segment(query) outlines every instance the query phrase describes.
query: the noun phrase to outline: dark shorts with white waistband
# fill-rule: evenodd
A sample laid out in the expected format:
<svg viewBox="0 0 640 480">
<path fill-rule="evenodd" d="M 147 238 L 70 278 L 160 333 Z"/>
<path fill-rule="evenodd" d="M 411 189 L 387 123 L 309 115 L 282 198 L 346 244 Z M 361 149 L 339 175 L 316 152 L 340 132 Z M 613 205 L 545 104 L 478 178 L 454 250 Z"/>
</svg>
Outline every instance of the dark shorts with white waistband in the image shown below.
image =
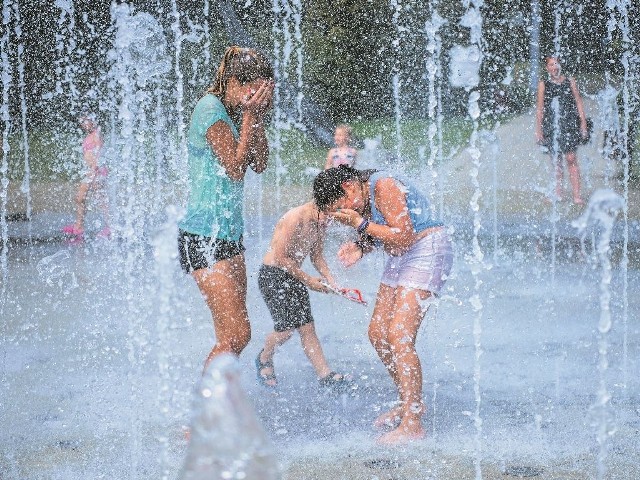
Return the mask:
<svg viewBox="0 0 640 480">
<path fill-rule="evenodd" d="M 244 252 L 245 248 L 242 243 L 242 237 L 237 241 L 233 241 L 208 237 L 179 230 L 178 241 L 179 257 L 182 270 L 186 273 L 191 273 L 199 269 L 212 267 L 216 262 L 229 259 Z"/>
<path fill-rule="evenodd" d="M 281 332 L 298 328 L 313 321 L 308 290 L 305 285 L 283 269 L 278 267 L 267 265 L 262 265 L 259 270 L 258 283 L 260 291 L 274 321 L 274 331 Z"/>
</svg>

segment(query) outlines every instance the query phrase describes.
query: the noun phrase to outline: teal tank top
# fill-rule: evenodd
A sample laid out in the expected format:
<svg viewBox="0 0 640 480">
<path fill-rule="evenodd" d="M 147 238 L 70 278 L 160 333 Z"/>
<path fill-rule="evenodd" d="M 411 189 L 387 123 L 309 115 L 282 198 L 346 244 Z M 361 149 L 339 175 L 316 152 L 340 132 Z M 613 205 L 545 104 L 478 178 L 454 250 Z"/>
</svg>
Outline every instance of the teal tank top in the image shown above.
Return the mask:
<svg viewBox="0 0 640 480">
<path fill-rule="evenodd" d="M 410 218 L 416 233 L 419 233 L 429 228 L 445 225 L 442 222 L 431 217 L 431 208 L 429 202 L 425 196 L 421 193 L 410 183 L 396 176 L 383 171 L 377 171 L 369 177 L 370 189 L 371 207 L 372 221 L 377 224 L 387 225 L 386 221 L 375 205 L 375 200 L 374 191 L 377 181 L 383 178 L 392 178 L 400 183 L 406 192 L 406 200 Z"/>
<path fill-rule="evenodd" d="M 189 233 L 233 241 L 240 240 L 244 230 L 244 222 L 242 214 L 243 202 L 244 182 L 234 180 L 228 177 L 223 166 L 206 139 L 206 132 L 210 126 L 219 121 L 223 121 L 228 124 L 236 140 L 239 136 L 238 131 L 221 101 L 214 94 L 207 94 L 197 102 L 191 117 L 188 133 L 188 161 L 190 185 L 189 199 L 185 216 L 178 224 L 179 228 Z"/>
</svg>

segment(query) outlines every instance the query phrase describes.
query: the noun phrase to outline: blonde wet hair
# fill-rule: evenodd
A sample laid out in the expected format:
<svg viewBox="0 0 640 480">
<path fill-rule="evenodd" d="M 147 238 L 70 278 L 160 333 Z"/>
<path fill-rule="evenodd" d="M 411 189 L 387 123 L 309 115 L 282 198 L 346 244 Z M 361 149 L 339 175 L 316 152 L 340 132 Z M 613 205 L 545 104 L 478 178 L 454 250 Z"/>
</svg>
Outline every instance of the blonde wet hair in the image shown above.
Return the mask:
<svg viewBox="0 0 640 480">
<path fill-rule="evenodd" d="M 335 131 L 342 130 L 344 131 L 349 138 L 350 142 L 352 138 L 352 128 L 350 125 L 346 124 L 342 123 L 344 124 L 338 124 L 335 129 Z"/>
<path fill-rule="evenodd" d="M 258 79 L 263 79 L 268 80 L 273 78 L 273 68 L 270 61 L 260 52 L 255 49 L 236 46 L 229 46 L 225 51 L 217 71 L 213 84 L 207 89 L 207 93 L 213 94 L 221 98 L 225 95 L 228 82 L 233 76 L 243 85 Z"/>
</svg>

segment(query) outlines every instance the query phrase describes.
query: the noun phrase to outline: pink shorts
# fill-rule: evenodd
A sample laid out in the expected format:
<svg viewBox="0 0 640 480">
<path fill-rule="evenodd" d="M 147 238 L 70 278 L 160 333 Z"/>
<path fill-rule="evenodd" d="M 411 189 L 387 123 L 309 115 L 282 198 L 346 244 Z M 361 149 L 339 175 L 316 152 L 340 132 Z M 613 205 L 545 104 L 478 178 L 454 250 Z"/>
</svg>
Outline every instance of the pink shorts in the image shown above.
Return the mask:
<svg viewBox="0 0 640 480">
<path fill-rule="evenodd" d="M 428 291 L 437 297 L 450 273 L 453 262 L 453 253 L 452 244 L 447 231 L 443 228 L 428 235 L 417 242 L 405 253 L 400 256 L 390 257 L 386 263 L 382 278 L 380 283 L 394 288 L 398 286 Z"/>
</svg>

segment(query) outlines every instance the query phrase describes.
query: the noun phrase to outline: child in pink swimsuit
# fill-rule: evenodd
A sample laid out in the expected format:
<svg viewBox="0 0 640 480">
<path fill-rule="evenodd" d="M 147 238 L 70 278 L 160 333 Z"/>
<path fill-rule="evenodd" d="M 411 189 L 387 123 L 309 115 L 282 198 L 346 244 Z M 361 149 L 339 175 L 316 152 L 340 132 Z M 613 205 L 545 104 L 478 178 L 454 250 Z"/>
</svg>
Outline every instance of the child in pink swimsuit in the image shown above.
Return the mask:
<svg viewBox="0 0 640 480">
<path fill-rule="evenodd" d="M 100 166 L 98 162 L 103 143 L 99 128 L 96 122 L 89 116 L 84 116 L 80 118 L 80 126 L 87 134 L 82 143 L 82 149 L 85 166 L 84 176 L 80 184 L 76 197 L 76 220 L 74 224 L 70 224 L 63 227 L 62 231 L 78 239 L 82 238 L 84 234 L 84 219 L 87 206 L 87 197 L 90 191 L 95 192 L 100 196 L 99 200 L 103 216 L 103 222 L 104 226 L 97 236 L 106 237 L 110 237 L 110 229 L 108 225 L 108 210 L 105 193 L 102 188 L 108 172 L 106 167 Z"/>
<path fill-rule="evenodd" d="M 357 154 L 357 150 L 350 146 L 352 130 L 350 126 L 345 124 L 341 124 L 336 127 L 334 134 L 334 140 L 336 147 L 330 149 L 328 153 L 325 165 L 325 170 L 329 168 L 336 167 L 340 165 L 346 165 L 352 167 L 355 165 Z"/>
</svg>

